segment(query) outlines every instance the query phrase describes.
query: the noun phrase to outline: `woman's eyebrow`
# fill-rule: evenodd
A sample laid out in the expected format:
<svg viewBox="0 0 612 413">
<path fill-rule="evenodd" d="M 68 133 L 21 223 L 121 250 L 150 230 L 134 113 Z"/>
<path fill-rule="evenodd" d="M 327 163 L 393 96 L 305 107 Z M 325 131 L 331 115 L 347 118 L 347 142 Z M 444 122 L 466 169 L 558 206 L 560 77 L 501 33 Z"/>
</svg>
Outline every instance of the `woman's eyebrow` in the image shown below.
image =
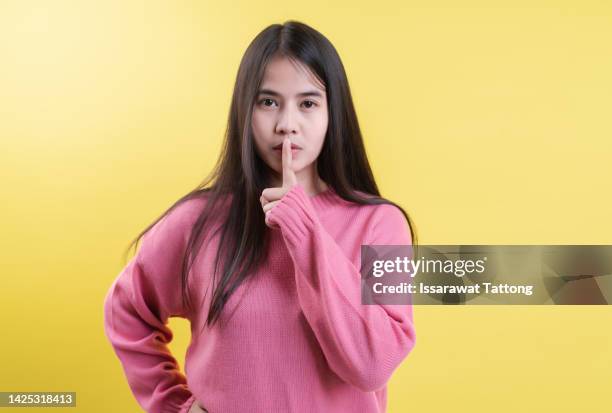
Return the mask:
<svg viewBox="0 0 612 413">
<path fill-rule="evenodd" d="M 316 90 L 309 90 L 311 91 L 307 91 L 299 93 L 295 96 L 301 97 L 310 96 L 314 96 L 322 98 L 323 97 L 322 93 Z M 277 97 L 281 97 L 281 94 L 273 90 L 269 89 L 261 89 L 258 91 L 258 95 L 265 94 Z"/>
</svg>

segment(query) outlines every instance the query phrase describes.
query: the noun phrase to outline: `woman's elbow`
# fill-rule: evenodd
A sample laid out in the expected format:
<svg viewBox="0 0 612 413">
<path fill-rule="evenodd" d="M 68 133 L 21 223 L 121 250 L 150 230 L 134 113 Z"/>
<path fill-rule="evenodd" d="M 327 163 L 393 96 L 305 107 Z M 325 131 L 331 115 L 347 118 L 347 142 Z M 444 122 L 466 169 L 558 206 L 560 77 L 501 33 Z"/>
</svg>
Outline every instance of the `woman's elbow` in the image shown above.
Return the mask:
<svg viewBox="0 0 612 413">
<path fill-rule="evenodd" d="M 416 342 L 413 335 L 412 339 L 405 342 L 397 351 L 390 353 L 380 353 L 371 358 L 368 362 L 358 366 L 355 365 L 343 374 L 344 380 L 364 392 L 371 392 L 380 390 L 386 386 L 392 375 L 399 366 L 414 348 Z"/>
</svg>

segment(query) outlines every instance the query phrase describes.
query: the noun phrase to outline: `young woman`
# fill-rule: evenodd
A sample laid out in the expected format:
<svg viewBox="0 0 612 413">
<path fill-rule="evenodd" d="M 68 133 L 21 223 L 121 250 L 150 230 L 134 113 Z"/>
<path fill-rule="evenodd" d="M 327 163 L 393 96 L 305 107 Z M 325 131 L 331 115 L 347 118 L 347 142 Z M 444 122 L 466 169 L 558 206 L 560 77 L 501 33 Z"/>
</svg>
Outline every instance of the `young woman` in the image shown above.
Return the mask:
<svg viewBox="0 0 612 413">
<path fill-rule="evenodd" d="M 334 47 L 321 33 L 304 24 L 293 21 L 266 27 L 250 44 L 241 62 L 236 79 L 223 152 L 212 174 L 191 192 L 180 199 L 132 242 L 142 241 L 140 249 L 114 281 L 104 301 L 105 332 L 121 362 L 132 392 L 146 412 L 203 412 L 218 413 L 251 412 L 383 412 L 386 408 L 386 382 L 416 343 L 411 305 L 361 305 L 360 245 L 409 245 L 415 240 L 410 219 L 399 206 L 381 197 L 368 163 L 344 68 Z M 173 336 L 166 322 L 174 316 L 190 319 L 192 338 L 185 358 L 185 377 L 167 346 Z"/>
</svg>

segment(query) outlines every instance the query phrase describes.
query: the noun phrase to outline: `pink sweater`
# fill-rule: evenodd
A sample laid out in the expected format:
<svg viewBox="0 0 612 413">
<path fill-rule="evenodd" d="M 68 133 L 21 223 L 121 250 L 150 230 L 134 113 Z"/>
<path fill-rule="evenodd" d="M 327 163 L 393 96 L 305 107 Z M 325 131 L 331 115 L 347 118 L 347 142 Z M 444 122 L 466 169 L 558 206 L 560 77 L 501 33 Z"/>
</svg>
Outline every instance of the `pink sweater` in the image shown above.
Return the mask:
<svg viewBox="0 0 612 413">
<path fill-rule="evenodd" d="M 207 293 L 219 235 L 215 236 L 200 253 L 190 275 L 190 291 L 202 310 L 189 313 L 182 308 L 180 288 L 180 263 L 190 229 L 205 200 L 190 200 L 176 208 L 145 235 L 138 252 L 116 278 L 106 296 L 104 304 L 105 332 L 120 360 L 130 388 L 138 402 L 147 412 L 186 413 L 196 400 L 211 413 L 278 412 L 370 413 L 386 411 L 386 382 L 416 344 L 411 305 L 361 305 L 360 248 L 361 244 L 398 245 L 411 243 L 408 225 L 400 210 L 391 205 L 357 205 L 341 199 L 332 189 L 310 197 L 300 184 L 292 188 L 272 210 L 270 220 L 275 226 L 263 269 L 233 292 L 221 315 L 223 327 L 216 325 L 199 333 L 206 318 L 212 290 Z M 184 376 L 167 345 L 174 337 L 166 322 L 175 315 L 191 321 L 192 339 L 186 355 Z"/>
</svg>

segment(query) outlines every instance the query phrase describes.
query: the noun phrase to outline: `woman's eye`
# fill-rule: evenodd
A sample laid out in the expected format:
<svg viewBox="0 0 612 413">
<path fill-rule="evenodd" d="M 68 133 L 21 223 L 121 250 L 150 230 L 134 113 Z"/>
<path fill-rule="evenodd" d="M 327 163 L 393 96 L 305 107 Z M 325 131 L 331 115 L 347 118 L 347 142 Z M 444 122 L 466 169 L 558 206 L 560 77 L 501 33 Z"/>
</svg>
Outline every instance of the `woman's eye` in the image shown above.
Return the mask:
<svg viewBox="0 0 612 413">
<path fill-rule="evenodd" d="M 316 105 L 313 101 L 312 101 L 307 100 L 302 103 L 306 105 L 306 108 L 311 108 Z"/>
<path fill-rule="evenodd" d="M 275 102 L 272 99 L 268 98 L 264 98 L 259 102 L 265 106 L 270 106 Z"/>
</svg>

